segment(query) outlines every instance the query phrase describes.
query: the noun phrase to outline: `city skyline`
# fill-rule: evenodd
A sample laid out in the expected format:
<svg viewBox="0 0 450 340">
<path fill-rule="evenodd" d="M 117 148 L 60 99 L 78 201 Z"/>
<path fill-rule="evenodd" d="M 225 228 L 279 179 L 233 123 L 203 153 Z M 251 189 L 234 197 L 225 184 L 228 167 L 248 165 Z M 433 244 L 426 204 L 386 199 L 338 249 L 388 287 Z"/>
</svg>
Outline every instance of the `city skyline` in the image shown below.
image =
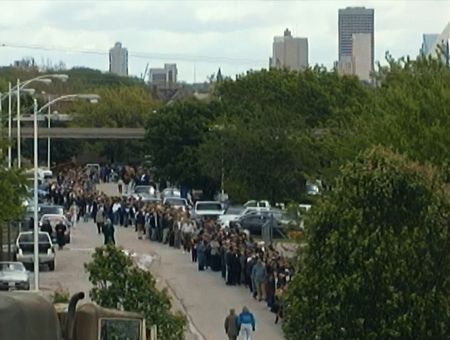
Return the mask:
<svg viewBox="0 0 450 340">
<path fill-rule="evenodd" d="M 102 1 L 64 2 L 41 1 L 37 2 L 3 2 L 2 7 L 0 43 L 17 46 L 36 46 L 46 48 L 60 48 L 66 51 L 48 51 L 37 49 L 0 47 L 0 65 L 6 66 L 23 57 L 33 57 L 38 63 L 49 58 L 56 63 L 62 60 L 68 67 L 83 66 L 108 71 L 108 51 L 118 40 L 129 49 L 129 75 L 139 76 L 144 72 L 147 62 L 151 68 L 166 63 L 177 63 L 179 81 L 202 82 L 220 67 L 225 76 L 233 76 L 249 69 L 268 68 L 267 61 L 272 54 L 272 39 L 286 28 L 292 31 L 292 35 L 308 38 L 310 67 L 320 63 L 331 69 L 338 56 L 338 9 L 362 6 L 375 9 L 375 61 L 384 61 L 385 52 L 389 51 L 395 58 L 407 55 L 416 57 L 421 46 L 423 34 L 441 32 L 450 20 L 450 2 L 434 1 L 397 1 L 271 2 L 152 2 L 136 1 L 107 3 Z M 17 13 L 22 13 L 22 20 L 16 20 Z M 92 53 L 79 53 L 82 49 Z M 409 22 L 414 16 L 414 26 Z M 70 17 L 61 13 L 71 13 Z"/>
</svg>

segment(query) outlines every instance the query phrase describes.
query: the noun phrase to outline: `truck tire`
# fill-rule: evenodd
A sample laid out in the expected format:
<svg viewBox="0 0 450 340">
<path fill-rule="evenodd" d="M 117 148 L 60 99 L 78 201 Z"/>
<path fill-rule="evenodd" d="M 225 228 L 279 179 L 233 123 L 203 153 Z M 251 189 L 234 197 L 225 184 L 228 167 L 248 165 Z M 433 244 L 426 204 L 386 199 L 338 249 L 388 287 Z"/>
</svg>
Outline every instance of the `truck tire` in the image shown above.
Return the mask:
<svg viewBox="0 0 450 340">
<path fill-rule="evenodd" d="M 50 271 L 54 271 L 55 269 L 55 262 L 54 260 L 50 262 L 49 261 L 48 266 Z"/>
</svg>

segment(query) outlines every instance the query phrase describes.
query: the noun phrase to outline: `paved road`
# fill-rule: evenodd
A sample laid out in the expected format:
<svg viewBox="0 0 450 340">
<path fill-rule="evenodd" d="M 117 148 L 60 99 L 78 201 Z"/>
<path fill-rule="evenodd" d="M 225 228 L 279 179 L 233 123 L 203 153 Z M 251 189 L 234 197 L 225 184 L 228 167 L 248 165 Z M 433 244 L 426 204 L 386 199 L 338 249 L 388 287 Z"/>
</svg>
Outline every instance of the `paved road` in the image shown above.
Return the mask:
<svg viewBox="0 0 450 340">
<path fill-rule="evenodd" d="M 119 245 L 126 249 L 139 255 L 141 259 L 146 260 L 150 255 L 153 260 L 149 268 L 157 278 L 159 285 L 169 287 L 174 298 L 174 307 L 183 310 L 187 315 L 190 322 L 187 340 L 215 340 L 226 339 L 223 328 L 223 321 L 230 307 L 239 310 L 245 305 L 249 307 L 255 314 L 257 325 L 254 340 L 273 340 L 284 339 L 280 326 L 274 324 L 274 315 L 267 310 L 266 305 L 253 300 L 248 289 L 241 287 L 232 287 L 226 286 L 218 273 L 208 272 L 198 272 L 195 264 L 190 261 L 190 255 L 185 254 L 181 251 L 147 240 L 138 240 L 133 228 L 116 227 L 116 240 Z M 78 224 L 72 234 L 72 243 L 57 253 L 56 268 L 55 272 L 49 272 L 43 267 L 41 274 L 41 289 L 49 294 L 60 286 L 66 288 L 72 293 L 79 291 L 88 291 L 90 286 L 87 275 L 84 271 L 83 264 L 88 261 L 95 247 L 102 244 L 102 238 L 97 233 L 93 222 Z M 108 194 L 115 194 L 115 187 L 107 185 L 98 188 Z"/>
</svg>

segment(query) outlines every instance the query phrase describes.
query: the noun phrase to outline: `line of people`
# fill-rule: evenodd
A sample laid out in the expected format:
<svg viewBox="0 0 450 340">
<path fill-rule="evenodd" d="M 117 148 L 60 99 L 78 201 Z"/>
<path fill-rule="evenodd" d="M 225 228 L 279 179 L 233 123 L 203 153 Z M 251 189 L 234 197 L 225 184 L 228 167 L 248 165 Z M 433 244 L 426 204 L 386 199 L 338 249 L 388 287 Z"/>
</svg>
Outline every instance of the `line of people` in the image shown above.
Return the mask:
<svg viewBox="0 0 450 340">
<path fill-rule="evenodd" d="M 97 225 L 97 231 L 105 236 L 105 243 L 115 243 L 114 236 L 114 226 L 134 227 L 138 239 L 162 243 L 190 254 L 191 260 L 197 263 L 199 272 L 209 270 L 220 273 L 226 284 L 232 286 L 242 285 L 248 288 L 254 298 L 265 303 L 272 312 L 276 313 L 275 323 L 283 316 L 283 294 L 287 287 L 291 278 L 294 274 L 293 265 L 271 246 L 256 242 L 252 238 L 246 231 L 226 228 L 222 228 L 212 219 L 196 221 L 191 218 L 188 212 L 166 206 L 146 203 L 132 197 L 109 197 L 103 194 L 87 189 L 89 178 L 82 173 L 72 170 L 57 189 L 66 186 L 64 203 L 70 208 L 74 202 L 77 209 L 76 217 L 88 221 L 91 217 Z"/>
<path fill-rule="evenodd" d="M 247 287 L 255 299 L 265 302 L 270 310 L 276 314 L 275 322 L 282 318 L 283 310 L 283 295 L 294 272 L 293 267 L 288 260 L 272 247 L 254 241 L 250 235 L 245 231 L 220 227 L 216 222 L 210 219 L 199 221 L 191 219 L 188 212 L 166 206 L 144 203 L 138 199 L 100 196 L 100 205 L 104 211 L 103 223 L 109 219 L 112 225 L 120 225 L 124 227 L 134 227 L 138 239 L 148 239 L 153 242 L 159 242 L 191 254 L 191 260 L 197 263 L 199 271 L 209 270 L 220 272 L 226 284 L 231 286 L 240 285 Z"/>
</svg>

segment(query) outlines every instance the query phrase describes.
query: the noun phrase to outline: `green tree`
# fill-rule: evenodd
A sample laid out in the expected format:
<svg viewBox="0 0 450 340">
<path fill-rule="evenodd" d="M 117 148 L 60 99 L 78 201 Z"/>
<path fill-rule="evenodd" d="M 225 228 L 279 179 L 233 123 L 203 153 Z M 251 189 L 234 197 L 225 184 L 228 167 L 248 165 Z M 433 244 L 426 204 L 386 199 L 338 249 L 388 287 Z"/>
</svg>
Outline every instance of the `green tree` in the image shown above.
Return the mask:
<svg viewBox="0 0 450 340">
<path fill-rule="evenodd" d="M 381 86 L 376 92 L 376 103 L 372 117 L 376 117 L 373 125 L 374 143 L 380 143 L 400 152 L 405 153 L 411 158 L 423 162 L 428 161 L 435 165 L 442 166 L 450 161 L 448 150 L 450 143 L 450 69 L 442 61 L 429 58 L 419 58 L 414 61 L 403 59 L 396 61 L 388 59 L 390 67 L 382 72 L 383 81 Z"/>
<path fill-rule="evenodd" d="M 27 197 L 26 180 L 20 170 L 14 169 L 8 169 L 3 166 L 0 166 L 0 193 L 1 191 L 0 200 L 0 223 L 18 220 L 24 212 L 23 203 L 24 199 Z"/>
<path fill-rule="evenodd" d="M 8 223 L 22 219 L 24 212 L 23 201 L 28 195 L 26 187 L 26 180 L 21 171 L 16 169 L 9 169 L 4 165 L 5 163 L 4 154 L 6 150 L 6 143 L 0 141 L 0 149 L 3 150 L 3 154 L 0 158 L 0 163 L 2 164 L 0 167 L 0 243 L 0 260 L 2 259 L 3 253 L 2 251 L 6 227 Z"/>
<path fill-rule="evenodd" d="M 204 141 L 211 126 L 211 122 L 220 110 L 218 103 L 214 102 L 207 104 L 196 101 L 188 101 L 165 107 L 150 115 L 146 125 L 146 149 L 151 156 L 159 178 L 167 179 L 173 183 L 183 184 L 193 188 L 202 188 L 208 191 L 214 191 L 209 187 L 211 184 L 210 177 L 206 176 L 199 163 L 199 145 Z"/>
<path fill-rule="evenodd" d="M 298 260 L 298 273 L 290 284 L 286 299 L 286 319 L 283 327 L 288 339 L 444 339 L 450 337 L 449 317 L 450 313 L 450 252 L 450 208 L 449 191 L 440 173 L 436 168 L 420 165 L 381 147 L 377 147 L 362 154 L 344 168 L 335 189 L 323 198 L 312 211 L 306 234 L 307 250 Z"/>
<path fill-rule="evenodd" d="M 79 93 L 95 93 L 100 95 L 101 99 L 96 106 L 81 101 L 67 102 L 59 102 L 52 106 L 52 111 L 74 114 L 74 119 L 70 125 L 76 127 L 143 127 L 147 116 L 153 110 L 157 109 L 160 104 L 152 98 L 148 86 L 140 79 L 129 77 L 121 77 L 112 74 L 86 68 L 74 68 L 72 69 L 58 72 L 49 70 L 44 73 L 64 73 L 69 75 L 69 79 L 65 82 L 54 80 L 50 85 L 45 85 L 38 82 L 33 82 L 32 87 L 36 89 L 36 93 L 45 93 L 55 95 L 59 95 Z M 52 145 L 52 158 L 57 162 L 70 160 L 74 156 L 78 156 L 88 149 L 95 149 L 100 156 L 105 156 L 112 161 L 126 161 L 135 160 L 143 157 L 142 141 L 69 141 L 64 139 L 64 143 L 53 140 Z M 26 80 L 45 74 L 35 69 L 26 70 L 12 67 L 2 67 L 0 71 L 0 92 L 7 91 L 7 82 L 11 81 L 14 85 L 17 79 Z M 23 95 L 21 102 L 22 106 L 22 112 L 27 113 L 32 112 L 32 97 Z M 23 157 L 31 157 L 33 153 L 32 141 L 25 141 L 23 145 Z M 40 151 L 41 160 L 46 158 L 46 149 L 44 143 L 40 143 L 42 147 Z M 40 108 L 48 99 L 46 94 L 38 97 Z"/>
<path fill-rule="evenodd" d="M 340 77 L 334 72 L 327 72 L 324 68 L 317 67 L 303 72 L 291 72 L 284 70 L 275 70 L 250 72 L 233 80 L 227 79 L 217 87 L 216 92 L 221 104 L 221 111 L 214 122 L 208 136 L 202 144 L 200 154 L 202 168 L 218 182 L 224 172 L 225 190 L 235 199 L 242 201 L 250 198 L 267 199 L 274 201 L 298 200 L 303 196 L 306 179 L 328 176 L 328 168 L 333 166 L 331 156 L 343 158 L 335 147 L 336 143 L 328 142 L 329 138 L 323 138 L 322 135 L 339 131 L 343 126 L 350 125 L 351 118 L 362 115 L 364 104 L 369 96 L 369 91 L 354 77 Z"/>
<path fill-rule="evenodd" d="M 89 275 L 89 279 L 93 285 L 89 295 L 93 301 L 103 307 L 138 312 L 145 316 L 148 328 L 152 325 L 157 325 L 158 329 L 158 336 L 163 339 L 172 340 L 182 340 L 186 324 L 186 318 L 180 312 L 172 313 L 170 298 L 166 290 L 161 291 L 156 288 L 156 282 L 152 274 L 148 271 L 142 270 L 135 265 L 130 257 L 124 253 L 121 249 L 111 245 L 96 248 L 92 261 L 84 265 Z"/>
</svg>

